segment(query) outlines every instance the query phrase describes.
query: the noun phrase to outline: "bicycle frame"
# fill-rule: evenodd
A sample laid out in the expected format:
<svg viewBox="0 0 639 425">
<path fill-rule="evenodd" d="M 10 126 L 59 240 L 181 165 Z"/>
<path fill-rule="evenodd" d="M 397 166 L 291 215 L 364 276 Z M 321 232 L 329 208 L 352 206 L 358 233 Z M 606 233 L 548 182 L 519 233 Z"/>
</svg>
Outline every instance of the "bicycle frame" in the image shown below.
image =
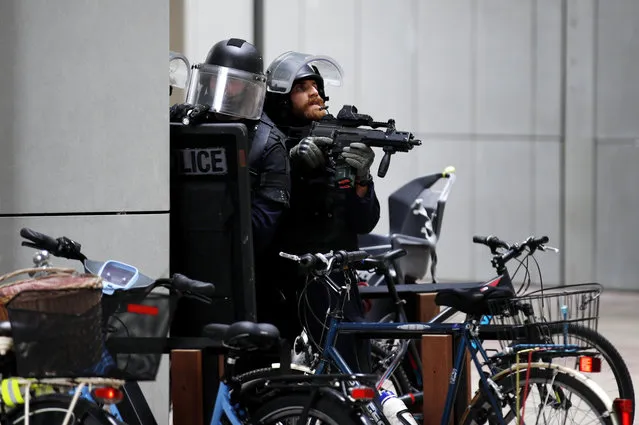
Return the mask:
<svg viewBox="0 0 639 425">
<path fill-rule="evenodd" d="M 455 340 L 459 340 L 455 348 L 455 359 L 446 398 L 446 402 L 443 415 L 440 423 L 444 425 L 449 423 L 451 417 L 459 383 L 459 378 L 463 370 L 465 353 L 467 349 L 480 376 L 480 382 L 487 394 L 491 394 L 489 382 L 484 373 L 481 373 L 482 367 L 479 357 L 486 361 L 488 357 L 476 335 L 475 326 L 472 322 L 448 324 L 435 323 L 431 324 L 403 322 L 399 323 L 369 323 L 341 322 L 341 312 L 333 312 L 331 316 L 330 324 L 321 360 L 315 371 L 316 375 L 324 373 L 329 361 L 333 361 L 341 373 L 353 373 L 334 345 L 338 333 L 353 334 L 370 338 L 388 338 L 411 339 L 420 338 L 424 335 L 442 334 L 453 336 Z M 498 412 L 499 420 L 503 421 L 498 401 L 490 395 L 490 401 L 495 412 Z M 391 365 L 378 384 L 378 388 L 386 375 L 393 372 Z"/>
<path fill-rule="evenodd" d="M 210 425 L 220 424 L 223 415 L 227 418 L 232 425 L 242 425 L 242 423 L 230 401 L 230 391 L 228 386 L 224 382 L 220 382 L 217 394 L 213 413 Z"/>
</svg>

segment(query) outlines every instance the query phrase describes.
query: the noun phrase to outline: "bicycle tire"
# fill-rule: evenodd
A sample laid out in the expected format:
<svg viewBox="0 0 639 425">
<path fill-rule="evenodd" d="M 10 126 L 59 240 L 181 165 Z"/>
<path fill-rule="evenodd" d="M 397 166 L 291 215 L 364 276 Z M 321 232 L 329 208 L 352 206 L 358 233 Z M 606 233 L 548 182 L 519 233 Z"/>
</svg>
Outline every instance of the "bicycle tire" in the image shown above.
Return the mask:
<svg viewBox="0 0 639 425">
<path fill-rule="evenodd" d="M 284 420 L 298 418 L 308 403 L 309 396 L 294 394 L 279 396 L 267 402 L 255 411 L 252 416 L 253 422 L 265 425 L 280 423 Z M 361 424 L 361 421 L 357 420 L 355 410 L 344 404 L 330 398 L 320 397 L 313 404 L 308 412 L 308 417 L 321 420 L 323 424 L 330 425 L 352 425 Z"/>
<path fill-rule="evenodd" d="M 569 338 L 577 338 L 586 344 L 589 348 L 583 348 L 575 352 L 571 352 L 560 355 L 554 354 L 546 356 L 542 354 L 542 358 L 552 361 L 552 357 L 562 357 L 566 358 L 575 357 L 579 357 L 585 351 L 597 351 L 609 366 L 613 374 L 617 386 L 619 398 L 627 399 L 632 401 L 633 411 L 633 419 L 635 400 L 634 387 L 630 373 L 623 358 L 613 344 L 602 335 L 593 329 L 576 324 L 567 324 L 566 330 Z M 547 325 L 548 332 L 550 336 L 561 335 L 564 333 L 564 324 L 557 323 Z M 480 339 L 482 332 L 480 328 Z M 598 380 L 593 378 L 594 382 Z"/>
<path fill-rule="evenodd" d="M 634 387 L 630 373 L 626 364 L 619 352 L 610 341 L 601 334 L 593 329 L 574 324 L 569 324 L 568 329 L 568 334 L 583 338 L 584 341 L 592 345 L 595 350 L 601 354 L 610 366 L 617 384 L 620 398 L 631 400 L 632 406 L 631 422 L 634 422 L 635 398 Z M 563 325 L 559 324 L 555 324 L 549 327 L 551 334 L 563 334 Z"/>
<path fill-rule="evenodd" d="M 529 384 L 536 382 L 540 384 L 553 380 L 553 391 L 548 394 L 558 394 L 558 390 L 562 392 L 566 389 L 570 389 L 582 398 L 599 419 L 599 423 L 603 425 L 610 425 L 614 423 L 605 401 L 582 381 L 567 373 L 557 369 L 534 366 L 530 368 Z M 494 412 L 492 412 L 492 405 L 486 394 L 481 390 L 476 393 L 459 423 L 463 425 L 475 425 L 490 422 L 489 418 L 494 418 Z M 494 382 L 500 387 L 503 395 L 513 397 L 526 391 L 518 388 L 515 392 L 518 377 L 520 386 L 529 389 L 534 385 L 527 385 L 527 369 L 519 371 L 510 370 L 495 376 Z M 515 421 L 516 417 L 511 410 L 504 416 L 504 422 L 509 423 L 509 419 Z M 548 405 L 556 411 L 567 406 L 561 405 L 567 402 L 564 399 L 563 403 Z M 573 406 L 572 399 L 568 399 L 567 403 Z M 550 400 L 546 397 L 545 401 Z"/>
<path fill-rule="evenodd" d="M 61 424 L 71 403 L 72 396 L 60 394 L 39 396 L 30 401 L 29 424 L 34 425 Z M 73 411 L 73 415 L 69 425 L 127 425 L 122 422 L 117 420 L 95 404 L 83 398 L 79 398 Z M 12 409 L 7 414 L 8 424 L 15 425 L 19 425 L 24 424 L 24 405 L 19 405 Z"/>
</svg>

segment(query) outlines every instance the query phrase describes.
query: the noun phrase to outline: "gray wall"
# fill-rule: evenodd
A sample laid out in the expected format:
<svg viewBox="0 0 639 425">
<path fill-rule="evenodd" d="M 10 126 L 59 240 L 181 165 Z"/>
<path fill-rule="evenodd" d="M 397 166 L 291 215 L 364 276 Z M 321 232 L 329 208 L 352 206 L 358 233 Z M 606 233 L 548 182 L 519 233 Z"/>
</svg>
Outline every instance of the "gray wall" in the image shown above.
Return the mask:
<svg viewBox="0 0 639 425">
<path fill-rule="evenodd" d="M 66 235 L 80 241 L 87 255 L 96 259 L 118 259 L 134 264 L 147 274 L 158 276 L 168 273 L 168 143 L 167 50 L 169 34 L 169 3 L 153 0 L 85 2 L 81 1 L 5 0 L 0 3 L 0 74 L 3 80 L 3 91 L 0 97 L 0 239 L 4 242 L 0 252 L 0 271 L 5 272 L 30 265 L 33 250 L 20 247 L 18 231 L 27 226 L 55 236 Z M 148 392 L 161 423 L 168 424 L 168 381 L 166 361 L 158 380 L 161 384 Z"/>
<path fill-rule="evenodd" d="M 265 56 L 267 64 L 284 50 L 296 50 L 331 55 L 340 61 L 346 72 L 345 86 L 329 91 L 335 112 L 341 104 L 351 103 L 380 120 L 395 117 L 399 128 L 413 130 L 425 143 L 409 155 L 396 154 L 387 178 L 376 183 L 384 211 L 377 232 L 388 231 L 386 200 L 390 192 L 412 177 L 441 170 L 451 164 L 457 167 L 459 180 L 451 195 L 440 246 L 440 277 L 455 279 L 483 279 L 491 272 L 487 250 L 470 244 L 472 234 L 496 234 L 507 239 L 520 239 L 530 234 L 548 234 L 552 245 L 562 248 L 561 254 L 538 254 L 546 283 L 598 280 L 610 288 L 639 290 L 637 252 L 639 245 L 639 204 L 637 160 L 639 78 L 634 70 L 639 64 L 639 3 L 633 0 L 604 1 L 586 0 L 480 0 L 327 1 L 265 0 Z"/>
</svg>

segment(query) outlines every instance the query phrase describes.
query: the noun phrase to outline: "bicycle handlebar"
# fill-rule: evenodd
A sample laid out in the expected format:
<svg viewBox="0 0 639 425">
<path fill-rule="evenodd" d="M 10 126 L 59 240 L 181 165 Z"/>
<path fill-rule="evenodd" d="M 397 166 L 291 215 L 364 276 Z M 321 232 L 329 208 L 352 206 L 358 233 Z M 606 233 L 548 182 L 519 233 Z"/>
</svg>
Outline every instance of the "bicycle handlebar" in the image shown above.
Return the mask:
<svg viewBox="0 0 639 425">
<path fill-rule="evenodd" d="M 476 243 L 485 245 L 489 247 L 495 256 L 495 260 L 502 265 L 522 254 L 525 249 L 530 249 L 531 253 L 538 249 L 543 250 L 545 249 L 544 245 L 550 240 L 546 235 L 538 238 L 531 236 L 521 243 L 509 244 L 494 236 L 490 235 L 491 236 L 473 236 L 473 242 Z M 499 247 L 508 250 L 500 255 L 497 250 Z"/>
<path fill-rule="evenodd" d="M 20 231 L 20 235 L 29 241 L 23 241 L 21 245 L 41 250 L 45 250 L 54 256 L 68 259 L 82 261 L 86 260 L 86 258 L 81 252 L 81 244 L 66 237 L 55 238 L 38 232 L 28 228 L 22 228 Z"/>
<path fill-rule="evenodd" d="M 192 279 L 176 272 L 171 278 L 161 278 L 156 280 L 151 286 L 151 288 L 159 286 L 166 288 L 177 293 L 181 296 L 194 299 L 206 303 L 212 303 L 212 296 L 215 292 L 215 287 L 213 283 L 205 282 Z"/>
<path fill-rule="evenodd" d="M 28 228 L 21 228 L 20 235 L 29 241 L 23 241 L 21 245 L 41 250 L 45 250 L 57 257 L 84 262 L 87 258 L 81 252 L 81 244 L 70 239 L 64 236 L 57 238 L 52 237 Z M 176 273 L 170 278 L 164 278 L 156 279 L 150 288 L 158 286 L 163 287 L 176 292 L 182 296 L 195 299 L 207 303 L 212 302 L 211 296 L 215 293 L 215 288 L 214 284 L 191 279 L 181 274 Z"/>
<path fill-rule="evenodd" d="M 336 252 L 311 254 L 309 253 L 299 256 L 281 252 L 279 256 L 298 262 L 301 268 L 313 272 L 328 272 L 354 264 L 362 261 L 370 256 L 368 252 L 359 250 L 357 251 L 349 251 L 341 250 Z"/>
</svg>

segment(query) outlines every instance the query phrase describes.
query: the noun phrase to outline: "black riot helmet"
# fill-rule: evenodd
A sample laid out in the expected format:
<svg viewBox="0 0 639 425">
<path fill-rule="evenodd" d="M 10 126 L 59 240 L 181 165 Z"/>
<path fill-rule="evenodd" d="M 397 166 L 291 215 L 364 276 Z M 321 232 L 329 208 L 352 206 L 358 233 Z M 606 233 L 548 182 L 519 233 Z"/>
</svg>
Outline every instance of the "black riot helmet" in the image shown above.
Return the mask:
<svg viewBox="0 0 639 425">
<path fill-rule="evenodd" d="M 210 49 L 204 62 L 206 64 L 215 65 L 244 71 L 255 74 L 263 74 L 263 62 L 262 55 L 255 46 L 242 39 L 232 38 L 227 40 L 223 40 L 217 43 Z"/>
<path fill-rule="evenodd" d="M 218 116 L 240 119 L 256 120 L 260 118 L 266 92 L 266 77 L 263 70 L 263 61 L 261 53 L 255 46 L 242 39 L 232 38 L 217 43 L 210 49 L 204 62 L 193 65 L 186 103 L 193 104 L 204 104 L 209 106 L 209 111 L 214 113 Z"/>
<path fill-rule="evenodd" d="M 325 95 L 324 84 L 324 80 L 316 66 L 305 64 L 300 69 L 297 73 L 294 80 L 293 85 L 294 85 L 301 81 L 308 80 L 313 80 L 317 85 L 319 95 L 325 102 L 329 100 L 329 97 Z"/>
<path fill-rule="evenodd" d="M 290 93 L 295 84 L 301 81 L 310 79 L 316 82 L 319 95 L 325 102 L 329 99 L 325 91 L 326 84 L 340 86 L 343 73 L 339 64 L 333 59 L 327 56 L 317 56 L 299 52 L 288 51 L 277 57 L 269 66 L 266 72 L 267 82 L 267 91 L 264 109 L 268 116 L 279 126 L 294 126 L 307 124 L 293 115 L 290 99 Z"/>
</svg>

